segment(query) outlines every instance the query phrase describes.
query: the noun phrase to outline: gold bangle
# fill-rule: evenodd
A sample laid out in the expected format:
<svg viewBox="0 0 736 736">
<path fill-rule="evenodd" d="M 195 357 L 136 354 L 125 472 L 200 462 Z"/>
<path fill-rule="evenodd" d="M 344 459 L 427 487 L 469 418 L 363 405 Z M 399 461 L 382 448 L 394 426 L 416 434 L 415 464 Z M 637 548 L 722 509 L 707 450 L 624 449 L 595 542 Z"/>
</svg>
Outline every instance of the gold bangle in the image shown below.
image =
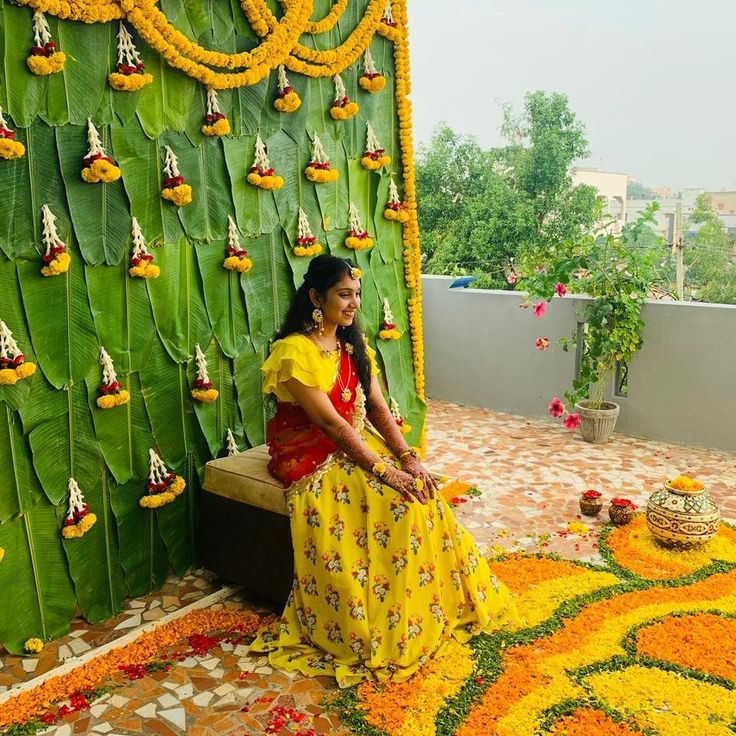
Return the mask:
<svg viewBox="0 0 736 736">
<path fill-rule="evenodd" d="M 411 448 L 410 448 L 400 454 L 399 456 L 399 460 L 403 460 L 405 457 L 410 456 L 417 458 L 417 453 L 415 449 Z"/>
<path fill-rule="evenodd" d="M 387 470 L 387 466 L 385 462 L 379 461 L 374 464 L 371 469 L 372 474 L 378 477 L 383 477 Z"/>
</svg>

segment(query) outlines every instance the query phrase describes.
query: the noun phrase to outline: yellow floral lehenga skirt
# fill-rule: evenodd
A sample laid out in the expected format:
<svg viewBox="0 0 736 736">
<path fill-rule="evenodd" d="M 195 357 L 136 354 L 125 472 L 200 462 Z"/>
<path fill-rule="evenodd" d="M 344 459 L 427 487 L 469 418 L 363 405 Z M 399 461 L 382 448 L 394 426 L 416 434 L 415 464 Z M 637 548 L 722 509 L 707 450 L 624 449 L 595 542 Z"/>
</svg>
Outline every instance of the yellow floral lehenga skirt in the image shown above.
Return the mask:
<svg viewBox="0 0 736 736">
<path fill-rule="evenodd" d="M 317 470 L 293 484 L 288 492 L 295 565 L 294 584 L 280 621 L 272 629 L 261 632 L 250 649 L 268 653 L 272 666 L 309 675 L 333 675 L 342 688 L 367 678 L 404 680 L 409 677 L 432 656 L 437 655 L 451 637 L 464 641 L 477 632 L 495 630 L 516 617 L 510 593 L 492 576 L 471 535 L 456 521 L 452 509 L 440 493 L 426 504 L 408 500 L 338 452 L 331 455 Z M 381 438 L 368 427 L 361 431 L 370 448 L 389 461 L 393 457 Z"/>
</svg>

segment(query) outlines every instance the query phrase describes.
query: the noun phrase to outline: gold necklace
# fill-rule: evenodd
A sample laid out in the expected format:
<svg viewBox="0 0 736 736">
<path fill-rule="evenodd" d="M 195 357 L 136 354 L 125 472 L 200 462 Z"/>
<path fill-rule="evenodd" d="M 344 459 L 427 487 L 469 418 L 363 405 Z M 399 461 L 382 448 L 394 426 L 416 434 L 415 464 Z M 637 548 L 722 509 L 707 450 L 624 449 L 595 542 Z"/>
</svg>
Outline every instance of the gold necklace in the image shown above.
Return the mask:
<svg viewBox="0 0 736 736">
<path fill-rule="evenodd" d="M 336 341 L 336 347 L 330 350 L 325 347 L 319 342 L 315 336 L 309 334 L 307 335 L 319 349 L 322 356 L 325 357 L 329 357 L 338 350 L 339 350 L 340 344 L 339 340 Z"/>
<path fill-rule="evenodd" d="M 341 375 L 343 350 L 340 350 L 337 376 L 337 380 L 340 391 L 340 397 L 344 404 L 351 401 L 352 397 L 352 390 L 349 388 L 352 377 L 352 364 L 350 360 L 350 354 L 346 349 L 344 352 L 348 360 L 348 377 L 346 383 L 343 383 Z M 338 348 L 342 347 L 338 340 Z"/>
</svg>

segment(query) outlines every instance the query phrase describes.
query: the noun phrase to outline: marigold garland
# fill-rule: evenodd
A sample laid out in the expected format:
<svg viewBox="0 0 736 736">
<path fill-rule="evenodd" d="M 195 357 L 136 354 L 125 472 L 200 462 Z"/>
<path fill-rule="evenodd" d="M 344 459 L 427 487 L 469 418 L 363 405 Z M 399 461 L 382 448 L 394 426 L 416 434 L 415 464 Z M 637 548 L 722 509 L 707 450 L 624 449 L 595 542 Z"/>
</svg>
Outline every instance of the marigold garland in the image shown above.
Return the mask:
<svg viewBox="0 0 736 736">
<path fill-rule="evenodd" d="M 287 77 L 284 65 L 279 65 L 277 73 L 278 77 L 277 85 L 278 89 L 276 98 L 274 101 L 274 108 L 280 112 L 289 113 L 296 111 L 301 105 L 301 100 L 298 94 L 291 85 Z"/>
<path fill-rule="evenodd" d="M 253 265 L 252 261 L 248 256 L 247 250 L 243 249 L 240 244 L 240 238 L 237 226 L 233 218 L 228 215 L 228 239 L 226 251 L 226 256 L 223 262 L 223 267 L 228 270 L 243 273 L 249 272 Z"/>
<path fill-rule="evenodd" d="M 264 145 L 259 133 L 256 137 L 254 157 L 254 163 L 249 172 L 246 178 L 249 183 L 265 190 L 273 190 L 282 188 L 285 180 L 275 173 L 275 169 L 271 165 Z"/>
<path fill-rule="evenodd" d="M 119 27 L 117 41 L 118 58 L 115 72 L 108 75 L 108 82 L 115 89 L 119 91 L 136 91 L 151 83 L 153 79 L 151 74 L 145 72 L 145 65 L 136 49 L 131 35 L 121 20 Z"/>
<path fill-rule="evenodd" d="M 360 219 L 360 215 L 356 206 L 351 200 L 349 203 L 349 229 L 345 241 L 345 246 L 353 250 L 364 250 L 372 247 L 374 243 L 367 230 L 364 229 Z"/>
<path fill-rule="evenodd" d="M 102 369 L 103 376 L 102 383 L 98 388 L 100 395 L 96 400 L 97 406 L 104 410 L 127 404 L 130 400 L 130 395 L 128 391 L 123 389 L 117 378 L 112 359 L 103 346 L 100 349 L 100 362 Z"/>
<path fill-rule="evenodd" d="M 172 149 L 167 144 L 164 148 L 164 158 L 163 171 L 164 179 L 161 197 L 177 206 L 184 206 L 192 202 L 192 191 L 191 186 L 186 183 L 178 168 L 178 160 Z"/>
<path fill-rule="evenodd" d="M 312 256 L 321 253 L 323 249 L 322 245 L 317 242 L 317 238 L 313 233 L 306 214 L 301 208 L 299 208 L 298 217 L 298 231 L 293 250 L 294 254 L 299 257 Z"/>
<path fill-rule="evenodd" d="M 195 346 L 195 360 L 197 371 L 197 376 L 193 384 L 191 392 L 192 397 L 196 400 L 203 403 L 212 403 L 218 398 L 219 392 L 213 388 L 213 384 L 208 375 L 207 362 L 206 356 L 197 343 Z"/>
<path fill-rule="evenodd" d="M 0 158 L 7 160 L 21 158 L 25 153 L 25 147 L 22 142 L 15 140 L 15 131 L 10 129 L 3 115 L 2 107 L 0 107 Z"/>
<path fill-rule="evenodd" d="M 47 204 L 42 205 L 42 232 L 43 242 L 46 247 L 45 252 L 42 258 L 44 265 L 41 269 L 41 274 L 46 277 L 58 276 L 68 271 L 71 261 L 71 257 L 66 251 L 65 245 L 61 240 L 58 235 L 55 224 L 56 218 L 51 211 Z"/>
<path fill-rule="evenodd" d="M 68 540 L 81 538 L 88 531 L 93 527 L 96 522 L 96 515 L 89 510 L 88 504 L 84 501 L 84 497 L 75 479 L 69 477 L 68 484 L 69 499 L 68 512 L 63 524 L 61 532 L 63 538 Z"/>
<path fill-rule="evenodd" d="M 144 508 L 158 508 L 171 502 L 185 490 L 186 483 L 183 478 L 168 470 L 159 455 L 151 448 L 149 452 L 149 479 L 146 485 L 147 494 L 139 498 L 139 505 Z"/>
<path fill-rule="evenodd" d="M 21 351 L 10 330 L 4 322 L 0 319 L 0 385 L 14 385 L 19 381 L 34 375 L 36 371 L 36 366 L 33 362 L 27 361 L 24 355 Z"/>
<path fill-rule="evenodd" d="M 340 172 L 336 169 L 331 169 L 329 158 L 318 135 L 315 132 L 312 144 L 311 160 L 305 169 L 305 175 L 307 179 L 315 183 L 325 183 L 337 181 Z"/>
<path fill-rule="evenodd" d="M 401 30 L 398 22 L 394 17 L 392 0 L 385 0 L 384 9 L 381 16 L 379 25 L 377 29 L 377 33 L 394 42 L 399 42 L 402 38 Z"/>
<path fill-rule="evenodd" d="M 29 69 L 34 75 L 45 76 L 59 72 L 64 68 L 66 57 L 63 52 L 57 51 L 56 45 L 51 39 L 50 29 L 43 13 L 36 9 L 33 15 L 33 25 L 34 45 L 30 50 L 30 55 L 26 61 Z"/>
<path fill-rule="evenodd" d="M 158 626 L 150 632 L 142 634 L 131 643 L 98 656 L 62 675 L 50 677 L 37 686 L 9 698 L 0 711 L 0 729 L 4 729 L 13 724 L 22 724 L 39 717 L 48 710 L 49 704 L 68 699 L 72 693 L 97 688 L 106 678 L 113 677 L 128 666 L 138 666 L 154 660 L 161 651 L 192 635 L 215 631 L 230 631 L 251 638 L 274 617 L 264 617 L 254 613 L 244 613 L 228 609 L 218 610 L 205 609 L 193 611 L 180 618 Z"/>
<path fill-rule="evenodd" d="M 160 268 L 153 263 L 154 257 L 148 250 L 146 246 L 145 239 L 137 219 L 134 215 L 132 218 L 132 233 L 133 251 L 130 261 L 130 266 L 128 270 L 130 276 L 139 278 L 148 279 L 158 278 L 160 274 Z"/>
<path fill-rule="evenodd" d="M 330 114 L 333 119 L 339 121 L 343 121 L 355 116 L 360 109 L 358 103 L 352 102 L 347 94 L 343 80 L 339 74 L 335 74 L 333 80 L 335 87 L 335 98 L 332 103 L 330 110 Z"/>
<path fill-rule="evenodd" d="M 205 123 L 200 129 L 203 134 L 211 137 L 216 136 L 220 137 L 228 135 L 231 131 L 230 123 L 220 109 L 216 90 L 212 88 L 208 88 L 207 93 L 207 110 L 204 119 Z"/>
</svg>

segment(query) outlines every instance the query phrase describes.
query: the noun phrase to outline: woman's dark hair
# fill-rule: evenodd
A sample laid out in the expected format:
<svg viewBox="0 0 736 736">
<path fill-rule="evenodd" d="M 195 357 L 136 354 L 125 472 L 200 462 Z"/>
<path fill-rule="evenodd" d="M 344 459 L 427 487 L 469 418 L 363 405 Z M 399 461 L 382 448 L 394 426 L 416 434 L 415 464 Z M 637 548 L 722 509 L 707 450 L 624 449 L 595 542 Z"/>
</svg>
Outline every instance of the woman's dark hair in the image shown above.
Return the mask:
<svg viewBox="0 0 736 736">
<path fill-rule="evenodd" d="M 309 295 L 310 289 L 314 288 L 317 293 L 324 296 L 326 292 L 345 276 L 351 276 L 351 270 L 357 266 L 349 260 L 326 254 L 322 254 L 311 260 L 303 282 L 296 292 L 280 330 L 274 335 L 274 341 L 295 333 L 307 333 L 316 327 L 311 315 L 315 308 Z M 367 353 L 365 339 L 357 317 L 350 326 L 337 326 L 337 336 L 340 341 L 351 343 L 354 349 L 353 356 L 357 368 L 359 380 L 366 398 L 366 409 L 370 410 L 369 399 L 371 376 L 371 367 Z"/>
</svg>

